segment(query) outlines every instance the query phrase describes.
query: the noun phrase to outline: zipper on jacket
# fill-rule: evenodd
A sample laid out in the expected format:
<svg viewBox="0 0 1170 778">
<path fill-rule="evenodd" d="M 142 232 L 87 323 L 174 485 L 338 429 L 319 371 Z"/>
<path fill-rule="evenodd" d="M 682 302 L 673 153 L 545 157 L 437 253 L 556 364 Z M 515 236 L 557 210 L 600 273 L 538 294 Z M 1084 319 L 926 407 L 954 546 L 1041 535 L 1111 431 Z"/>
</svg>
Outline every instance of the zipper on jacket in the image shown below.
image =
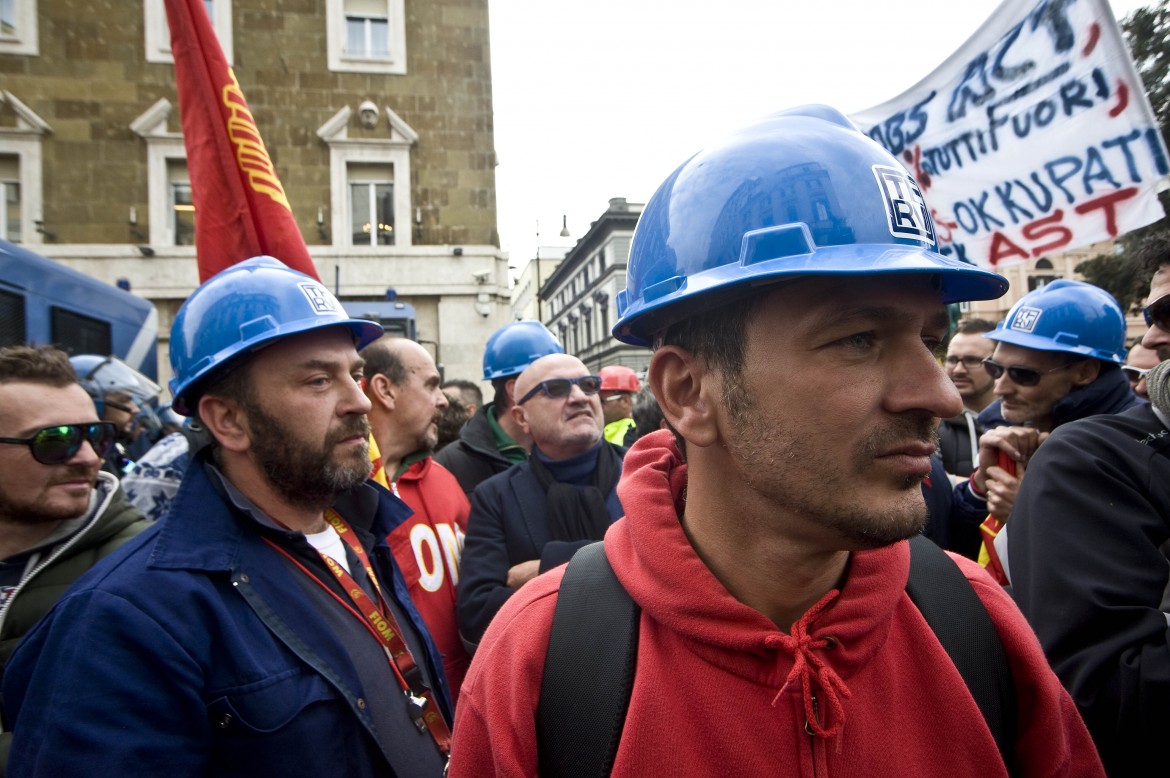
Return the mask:
<svg viewBox="0 0 1170 778">
<path fill-rule="evenodd" d="M 12 604 L 29 582 L 83 539 L 96 525 L 104 513 L 113 497 L 117 487 L 115 486 L 97 506 L 92 517 L 88 523 L 76 531 L 74 535 L 63 543 L 54 547 L 48 556 L 40 559 L 31 570 L 26 569 L 25 573 L 0 609 L 0 634 L 2 634 L 4 623 Z"/>
<path fill-rule="evenodd" d="M 809 737 L 810 751 L 810 758 L 812 769 L 812 774 L 817 776 L 817 737 L 812 727 L 812 723 L 806 718 L 804 728 Z M 811 694 L 810 699 L 814 718 L 817 724 L 820 724 L 819 709 L 818 700 L 815 694 Z"/>
<path fill-rule="evenodd" d="M 32 579 L 58 559 L 74 546 L 81 542 L 82 538 L 89 533 L 98 522 L 114 497 L 117 487 L 114 487 L 97 506 L 90 521 L 76 532 L 70 539 L 54 548 L 48 556 L 39 560 L 31 570 L 26 569 L 25 573 L 0 609 L 0 635 L 3 631 L 3 627 L 10 609 L 14 601 Z M 0 734 L 6 731 L 0 723 Z"/>
</svg>

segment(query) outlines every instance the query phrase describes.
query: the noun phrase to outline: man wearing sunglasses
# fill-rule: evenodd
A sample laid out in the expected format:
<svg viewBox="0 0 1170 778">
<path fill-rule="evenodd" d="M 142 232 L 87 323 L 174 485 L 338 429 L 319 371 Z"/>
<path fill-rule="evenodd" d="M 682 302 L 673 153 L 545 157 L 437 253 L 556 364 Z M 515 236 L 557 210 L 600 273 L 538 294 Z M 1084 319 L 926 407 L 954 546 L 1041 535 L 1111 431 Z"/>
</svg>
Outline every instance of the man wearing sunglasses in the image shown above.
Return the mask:
<svg viewBox="0 0 1170 778">
<path fill-rule="evenodd" d="M 66 354 L 55 348 L 17 346 L 0 349 L 0 673 L 20 640 L 51 607 L 66 588 L 95 564 L 150 524 L 128 501 L 114 476 L 100 470 L 103 456 L 115 440 L 112 425 L 99 420 L 93 402 L 78 382 Z M 0 775 L 6 762 L 12 733 L 0 734 Z"/>
<path fill-rule="evenodd" d="M 1148 400 L 1147 376 L 1151 369 L 1161 362 L 1156 352 L 1139 342 L 1131 346 L 1126 357 L 1126 362 L 1122 369 L 1137 396 Z"/>
<path fill-rule="evenodd" d="M 491 402 L 482 405 L 461 429 L 457 440 L 443 447 L 434 458 L 454 474 L 468 498 L 479 484 L 488 478 L 527 460 L 532 441 L 511 414 L 515 403 L 514 388 L 518 375 L 536 359 L 549 354 L 564 353 L 563 347 L 542 323 L 530 319 L 505 324 L 488 338 L 483 358 L 483 380 L 491 382 L 494 396 Z"/>
<path fill-rule="evenodd" d="M 12 775 L 166 775 L 170 776 L 333 775 L 362 778 L 390 775 L 441 778 L 448 752 L 450 707 L 442 660 L 408 592 L 386 538 L 411 512 L 397 497 L 369 482 L 369 402 L 362 390 L 363 362 L 357 350 L 383 334 L 379 324 L 350 318 L 330 291 L 317 281 L 265 255 L 231 265 L 197 288 L 176 313 L 170 337 L 173 408 L 200 421 L 214 442 L 193 454 L 180 489 L 164 518 L 120 551 L 117 561 L 72 588 L 17 649 L 3 679 L 4 716 L 15 725 L 9 768 Z"/>
<path fill-rule="evenodd" d="M 1170 361 L 1170 241 L 1164 231 L 1139 244 L 1134 260 L 1151 278 L 1145 311 L 1149 326 L 1141 345 L 1163 360 L 1146 376 L 1150 401 L 1120 413 L 1094 416 L 1059 426 L 1033 456 L 1012 512 L 1007 549 L 1013 594 L 1083 716 L 1111 776 L 1149 776 L 1165 774 L 1165 734 L 1170 731 L 1170 610 L 1167 599 L 1170 539 Z"/>
<path fill-rule="evenodd" d="M 555 774 L 548 766 L 600 765 L 612 776 L 946 776 L 950 778 L 1103 776 L 1088 733 L 1011 599 L 978 565 L 917 539 L 927 520 L 921 484 L 931 471 L 938 419 L 959 414 L 963 401 L 940 364 L 951 302 L 997 298 L 1007 290 L 1006 278 L 939 253 L 931 217 L 918 185 L 899 162 L 840 113 L 825 106 L 806 106 L 771 115 L 692 155 L 648 200 L 631 242 L 625 289 L 617 295 L 616 339 L 652 349 L 647 379 L 671 428 L 637 439 L 626 456 L 620 494 L 625 516 L 608 529 L 603 542 L 524 586 L 498 612 L 479 646 L 462 691 L 450 772 L 453 778 Z M 952 593 L 968 594 L 1002 648 L 1013 686 L 1010 703 L 1021 723 L 1001 751 L 970 689 L 907 590 L 913 563 L 926 557 L 954 575 Z M 632 644 L 609 673 L 592 672 L 596 663 L 566 655 L 554 678 L 581 677 L 581 698 L 566 705 L 582 724 L 545 718 L 548 659 L 621 641 Z M 586 635 L 555 631 L 574 605 L 587 611 L 612 576 L 636 606 L 631 621 Z M 593 748 L 571 748 L 579 731 Z M 587 565 L 599 551 L 610 568 Z M 564 591 L 584 568 L 571 600 Z"/>
<path fill-rule="evenodd" d="M 473 493 L 458 594 L 458 613 L 461 635 L 471 648 L 478 643 L 489 622 L 506 600 L 540 573 L 567 562 L 578 549 L 589 542 L 601 539 L 609 525 L 623 513 L 616 491 L 625 450 L 603 439 L 603 414 L 599 394 L 603 382 L 577 358 L 560 354 L 542 357 L 531 364 L 516 380 L 516 404 L 513 411 L 516 421 L 535 442 L 529 460 L 483 482 Z"/>
<path fill-rule="evenodd" d="M 1003 568 L 1002 548 L 1008 539 L 1000 528 L 1010 515 L 1028 459 L 1052 430 L 1067 422 L 1096 415 L 1118 413 L 1140 403 L 1121 369 L 1127 325 L 1121 308 L 1107 291 L 1085 282 L 1059 279 L 1020 298 L 997 328 L 985 336 L 996 343 L 992 356 L 984 361 L 984 367 L 994 381 L 996 400 L 979 415 L 977 422 L 986 429 L 980 438 L 978 466 L 968 482 L 957 487 L 956 497 L 970 508 L 986 507 L 991 519 L 984 524 L 984 543 L 980 558 L 1005 585 L 1011 573 Z M 1015 466 L 1002 467 L 1001 455 Z"/>
</svg>

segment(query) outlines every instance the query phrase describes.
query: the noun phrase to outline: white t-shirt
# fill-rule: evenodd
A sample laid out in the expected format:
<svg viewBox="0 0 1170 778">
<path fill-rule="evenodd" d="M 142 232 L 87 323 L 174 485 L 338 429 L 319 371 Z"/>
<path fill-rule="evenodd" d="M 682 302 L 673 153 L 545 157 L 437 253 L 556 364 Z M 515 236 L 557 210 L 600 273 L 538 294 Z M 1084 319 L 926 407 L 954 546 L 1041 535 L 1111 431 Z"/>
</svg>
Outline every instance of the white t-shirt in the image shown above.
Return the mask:
<svg viewBox="0 0 1170 778">
<path fill-rule="evenodd" d="M 305 533 L 306 540 L 319 552 L 328 556 L 338 563 L 346 572 L 350 572 L 348 560 L 343 543 L 335 529 L 331 526 L 327 526 L 326 530 L 318 533 Z"/>
</svg>

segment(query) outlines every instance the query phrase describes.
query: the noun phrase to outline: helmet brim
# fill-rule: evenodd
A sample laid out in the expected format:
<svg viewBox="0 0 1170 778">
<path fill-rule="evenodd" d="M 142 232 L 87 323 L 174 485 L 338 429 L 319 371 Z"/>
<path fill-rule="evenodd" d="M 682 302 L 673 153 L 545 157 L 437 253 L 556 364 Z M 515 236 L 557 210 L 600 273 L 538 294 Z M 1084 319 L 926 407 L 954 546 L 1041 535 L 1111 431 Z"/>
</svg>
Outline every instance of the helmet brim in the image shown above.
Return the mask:
<svg viewBox="0 0 1170 778">
<path fill-rule="evenodd" d="M 203 386 L 213 372 L 218 373 L 253 353 L 259 348 L 279 339 L 330 327 L 345 327 L 351 331 L 357 351 L 385 334 L 384 329 L 380 324 L 371 321 L 358 319 L 343 319 L 323 322 L 301 320 L 268 329 L 262 333 L 246 339 L 221 353 L 206 358 L 208 365 L 183 386 L 172 380 L 171 387 L 173 396 L 172 407 L 176 413 L 186 416 L 192 416 Z"/>
<path fill-rule="evenodd" d="M 998 299 L 1008 290 L 1008 280 L 997 274 L 917 246 L 850 244 L 819 247 L 809 253 L 756 261 L 750 264 L 732 263 L 689 275 L 672 285 L 669 279 L 662 286 L 666 291 L 656 298 L 647 300 L 647 293 L 626 311 L 613 330 L 615 339 L 631 345 L 649 346 L 655 334 L 674 323 L 751 294 L 763 287 L 803 277 L 836 276 L 840 278 L 905 275 L 930 275 L 940 295 L 940 303 Z"/>
</svg>

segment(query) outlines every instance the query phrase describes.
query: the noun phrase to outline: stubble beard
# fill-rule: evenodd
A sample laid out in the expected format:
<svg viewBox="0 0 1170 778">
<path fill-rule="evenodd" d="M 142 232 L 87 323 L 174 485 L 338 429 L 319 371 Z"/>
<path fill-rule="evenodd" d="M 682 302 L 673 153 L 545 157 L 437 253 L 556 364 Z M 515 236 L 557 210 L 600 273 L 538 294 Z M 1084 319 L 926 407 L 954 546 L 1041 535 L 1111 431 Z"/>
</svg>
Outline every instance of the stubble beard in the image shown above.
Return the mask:
<svg viewBox="0 0 1170 778">
<path fill-rule="evenodd" d="M 731 418 L 734 442 L 729 442 L 728 448 L 741 465 L 741 475 L 749 488 L 772 499 L 779 509 L 837 532 L 855 549 L 879 548 L 920 534 L 925 527 L 927 512 L 924 498 L 919 490 L 924 477 L 908 474 L 897 488 L 905 498 L 884 506 L 877 506 L 858 493 L 858 480 L 868 478 L 869 468 L 878 453 L 909 439 L 938 443 L 934 417 L 908 415 L 897 418 L 894 423 L 869 435 L 852 458 L 846 463 L 835 461 L 830 453 L 819 454 L 806 435 L 797 436 L 784 429 L 777 420 L 766 417 L 737 381 L 725 385 L 724 399 Z"/>
<path fill-rule="evenodd" d="M 63 521 L 76 518 L 85 514 L 89 504 L 88 499 L 84 501 L 79 500 L 80 510 L 64 506 L 55 507 L 40 500 L 25 503 L 9 500 L 4 492 L 0 490 L 0 516 L 3 523 L 25 526 L 32 526 Z M 83 467 L 73 467 L 61 473 L 59 481 L 66 481 L 84 477 L 89 480 L 91 487 L 91 494 L 97 478 L 97 468 Z"/>
</svg>

